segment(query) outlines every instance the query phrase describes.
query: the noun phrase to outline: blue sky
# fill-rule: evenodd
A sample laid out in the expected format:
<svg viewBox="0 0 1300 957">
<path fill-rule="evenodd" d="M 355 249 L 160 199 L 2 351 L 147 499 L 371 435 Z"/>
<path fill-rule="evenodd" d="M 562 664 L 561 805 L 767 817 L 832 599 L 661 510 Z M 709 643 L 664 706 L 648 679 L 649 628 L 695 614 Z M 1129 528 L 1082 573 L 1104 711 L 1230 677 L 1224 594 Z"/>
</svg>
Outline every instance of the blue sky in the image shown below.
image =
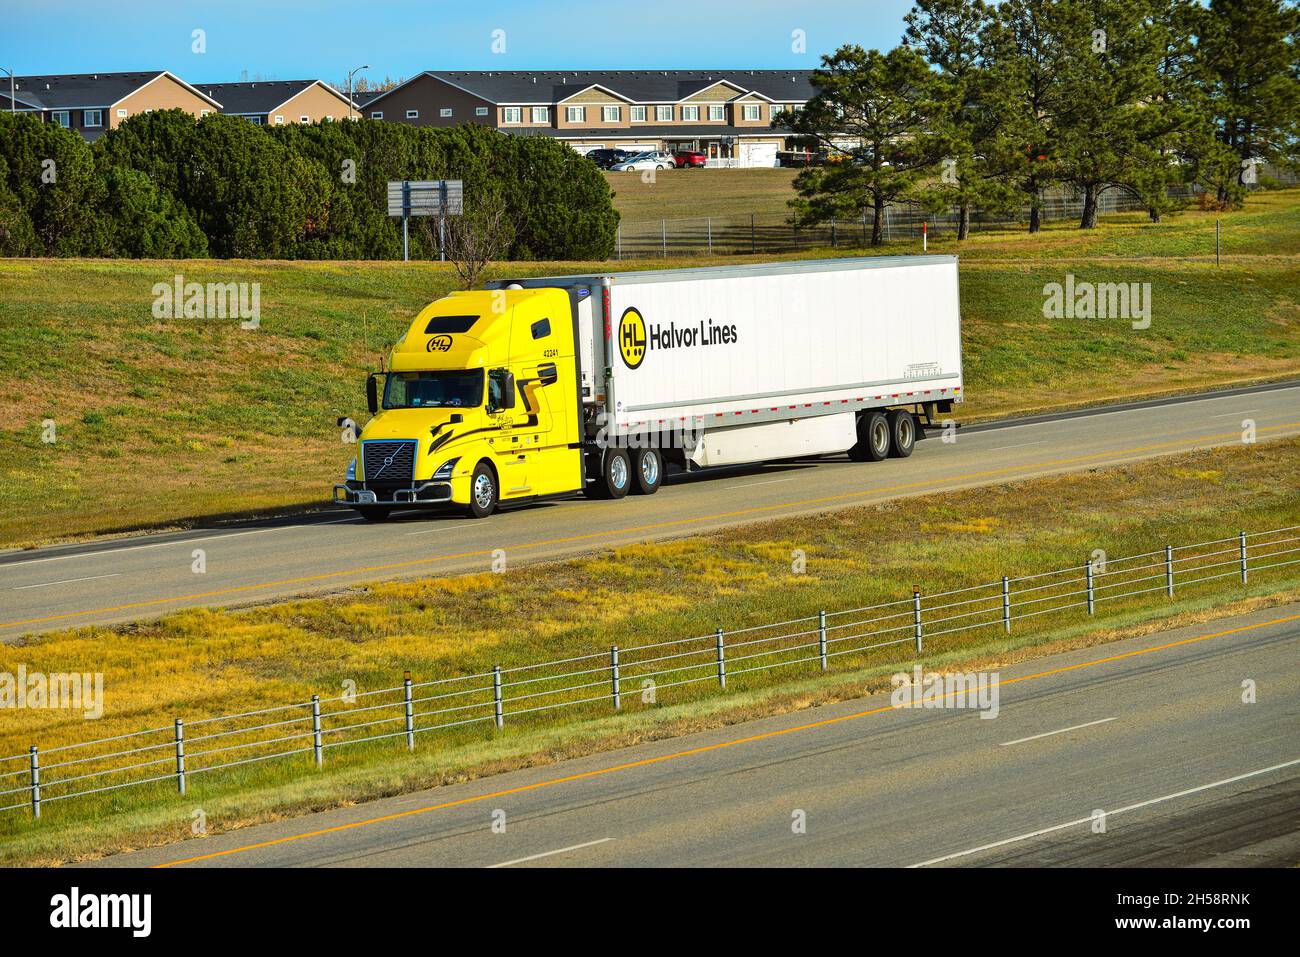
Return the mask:
<svg viewBox="0 0 1300 957">
<path fill-rule="evenodd" d="M 317 78 L 341 82 L 350 68 L 369 63 L 371 79 L 408 77 L 424 69 L 813 68 L 820 55 L 847 41 L 886 49 L 898 43 L 909 0 L 614 0 L 482 0 L 478 2 L 395 0 L 306 2 L 302 0 L 39 0 L 6 6 L 0 29 L 0 67 L 24 74 L 167 69 L 192 82 L 216 82 L 258 77 L 269 79 Z M 795 29 L 806 31 L 807 54 L 793 53 L 791 37 Z M 206 31 L 206 53 L 191 51 L 193 30 Z M 504 30 L 505 53 L 492 53 L 494 30 Z"/>
</svg>

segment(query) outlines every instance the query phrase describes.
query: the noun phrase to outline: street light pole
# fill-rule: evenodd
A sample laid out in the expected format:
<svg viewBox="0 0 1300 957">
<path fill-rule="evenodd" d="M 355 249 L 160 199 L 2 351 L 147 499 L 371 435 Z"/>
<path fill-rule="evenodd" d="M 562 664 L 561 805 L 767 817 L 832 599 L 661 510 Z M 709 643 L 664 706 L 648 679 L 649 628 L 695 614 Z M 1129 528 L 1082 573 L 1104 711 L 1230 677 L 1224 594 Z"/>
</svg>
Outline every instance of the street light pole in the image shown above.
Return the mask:
<svg viewBox="0 0 1300 957">
<path fill-rule="evenodd" d="M 349 106 L 349 111 L 348 118 L 350 121 L 353 117 L 352 79 L 354 74 L 362 70 L 369 69 L 369 65 L 363 65 L 348 72 L 347 91 Z"/>
</svg>

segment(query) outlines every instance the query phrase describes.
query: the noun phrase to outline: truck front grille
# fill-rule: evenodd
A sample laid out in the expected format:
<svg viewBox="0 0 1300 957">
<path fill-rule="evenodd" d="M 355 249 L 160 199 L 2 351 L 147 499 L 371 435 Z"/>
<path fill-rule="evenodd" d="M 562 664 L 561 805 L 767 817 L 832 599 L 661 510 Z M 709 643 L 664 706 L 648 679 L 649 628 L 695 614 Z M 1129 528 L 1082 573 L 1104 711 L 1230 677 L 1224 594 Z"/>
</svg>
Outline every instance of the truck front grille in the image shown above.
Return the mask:
<svg viewBox="0 0 1300 957">
<path fill-rule="evenodd" d="M 416 448 L 417 443 L 413 440 L 371 440 L 363 442 L 363 459 L 364 479 L 367 486 L 395 487 L 400 486 L 408 487 L 413 483 Z"/>
</svg>

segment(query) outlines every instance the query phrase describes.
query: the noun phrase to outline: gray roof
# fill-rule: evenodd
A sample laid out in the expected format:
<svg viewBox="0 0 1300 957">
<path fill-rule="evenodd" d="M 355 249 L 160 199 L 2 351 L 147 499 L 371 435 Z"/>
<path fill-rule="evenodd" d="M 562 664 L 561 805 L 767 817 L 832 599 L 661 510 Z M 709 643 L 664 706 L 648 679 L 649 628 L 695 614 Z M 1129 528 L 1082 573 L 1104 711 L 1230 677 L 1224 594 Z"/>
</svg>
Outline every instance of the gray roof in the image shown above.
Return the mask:
<svg viewBox="0 0 1300 957">
<path fill-rule="evenodd" d="M 425 71 L 421 76 L 430 75 L 473 93 L 492 103 L 556 103 L 592 85 L 598 85 L 636 103 L 675 102 L 721 81 L 727 81 L 745 92 L 754 91 L 776 101 L 805 102 L 815 94 L 810 82 L 811 71 L 802 70 L 586 70 L 582 71 Z"/>
<path fill-rule="evenodd" d="M 571 128 L 558 129 L 550 127 L 524 128 L 500 127 L 501 131 L 511 135 L 532 136 L 544 136 L 563 139 L 700 139 L 704 140 L 727 136 L 731 137 L 784 135 L 790 132 L 784 128 L 767 126 L 739 127 L 718 124 L 664 125 L 646 125 L 638 124 L 632 127 L 579 129 Z"/>
<path fill-rule="evenodd" d="M 157 70 L 153 71 L 60 75 L 15 76 L 15 98 L 21 107 L 24 101 L 43 109 L 102 108 L 114 104 L 167 72 Z M 8 101 L 8 84 L 4 83 L 4 99 Z M 174 74 L 168 74 L 182 83 Z"/>
<path fill-rule="evenodd" d="M 312 79 L 296 80 L 275 80 L 223 83 L 208 83 L 196 84 L 197 88 L 222 104 L 222 112 L 236 114 L 266 114 L 319 81 Z M 346 105 L 346 96 L 327 84 L 322 84 L 338 95 L 342 103 Z"/>
</svg>

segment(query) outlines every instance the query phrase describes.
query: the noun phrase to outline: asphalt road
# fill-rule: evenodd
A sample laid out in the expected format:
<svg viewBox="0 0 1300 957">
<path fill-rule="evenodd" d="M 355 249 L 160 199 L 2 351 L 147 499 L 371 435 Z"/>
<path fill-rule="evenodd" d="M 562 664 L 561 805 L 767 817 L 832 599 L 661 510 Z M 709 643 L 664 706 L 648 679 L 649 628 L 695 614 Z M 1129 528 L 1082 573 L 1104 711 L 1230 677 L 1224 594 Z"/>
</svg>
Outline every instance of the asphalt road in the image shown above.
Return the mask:
<svg viewBox="0 0 1300 957">
<path fill-rule="evenodd" d="M 701 533 L 743 523 L 1102 466 L 1241 441 L 1243 419 L 1254 420 L 1260 443 L 1300 434 L 1300 384 L 1099 412 L 997 424 L 968 430 L 948 444 L 935 434 L 919 444 L 912 458 L 871 464 L 828 459 L 673 476 L 657 495 L 609 502 L 574 500 L 518 508 L 479 522 L 446 514 L 405 513 L 382 525 L 367 524 L 350 511 L 222 529 L 188 531 L 0 555 L 0 641 L 55 628 L 136 620 L 191 606 L 229 606 L 330 590 L 378 579 L 489 570 L 499 549 L 513 565 L 646 540 Z M 202 550 L 203 572 L 195 571 L 195 550 Z"/>
<path fill-rule="evenodd" d="M 108 858 L 92 866 L 982 866 L 1295 866 L 1300 852 L 1300 603 L 1001 668 L 997 716 L 990 720 L 967 708 L 898 709 L 883 694 L 659 742 Z M 1243 702 L 1243 681 L 1255 682 L 1256 702 Z"/>
</svg>

